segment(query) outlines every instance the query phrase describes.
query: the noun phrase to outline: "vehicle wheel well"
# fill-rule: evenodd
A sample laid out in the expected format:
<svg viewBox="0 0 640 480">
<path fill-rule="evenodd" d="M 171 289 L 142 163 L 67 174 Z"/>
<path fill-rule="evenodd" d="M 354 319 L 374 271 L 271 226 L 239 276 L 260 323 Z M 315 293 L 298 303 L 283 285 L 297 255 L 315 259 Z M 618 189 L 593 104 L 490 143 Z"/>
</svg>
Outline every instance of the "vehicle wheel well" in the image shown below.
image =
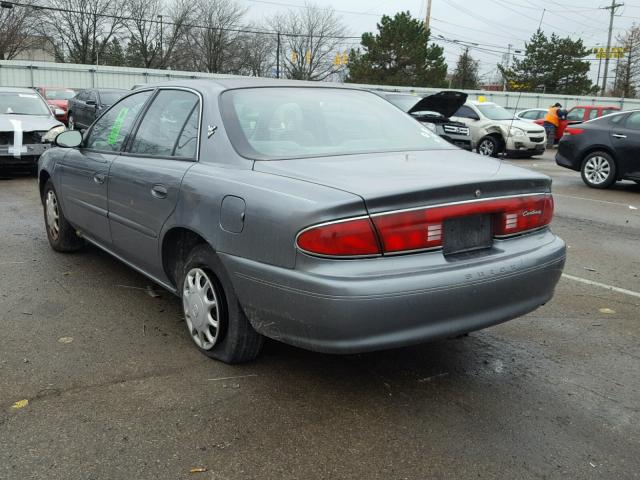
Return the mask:
<svg viewBox="0 0 640 480">
<path fill-rule="evenodd" d="M 482 142 L 482 140 L 488 137 L 492 137 L 496 139 L 498 143 L 499 151 L 496 153 L 502 153 L 502 152 L 505 148 L 506 144 L 502 134 L 500 132 L 494 131 L 495 132 L 490 132 L 485 135 L 479 140 L 478 145 Z"/>
<path fill-rule="evenodd" d="M 44 188 L 46 184 L 50 177 L 49 173 L 45 170 L 42 170 L 39 174 L 39 186 L 40 198 L 43 202 L 43 198 Z"/>
<path fill-rule="evenodd" d="M 611 156 L 615 165 L 617 174 L 617 179 L 620 180 L 622 179 L 620 170 L 618 167 L 618 161 L 613 151 L 609 148 L 605 146 L 594 146 L 585 151 L 582 157 L 578 168 L 582 169 L 584 162 L 589 155 L 596 152 L 604 152 Z"/>
<path fill-rule="evenodd" d="M 162 259 L 164 271 L 173 284 L 177 287 L 177 275 L 181 268 L 183 262 L 194 247 L 200 244 L 206 244 L 207 242 L 203 237 L 188 228 L 181 227 L 177 227 L 168 231 L 165 235 L 162 244 Z"/>
</svg>

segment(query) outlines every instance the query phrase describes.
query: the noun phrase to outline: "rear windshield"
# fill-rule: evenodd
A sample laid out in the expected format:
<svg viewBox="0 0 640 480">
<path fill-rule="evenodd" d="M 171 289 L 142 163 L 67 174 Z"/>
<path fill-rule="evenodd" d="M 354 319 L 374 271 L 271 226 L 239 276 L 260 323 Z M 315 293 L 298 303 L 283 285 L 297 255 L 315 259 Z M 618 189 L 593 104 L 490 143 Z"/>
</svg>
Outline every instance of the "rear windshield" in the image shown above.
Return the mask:
<svg viewBox="0 0 640 480">
<path fill-rule="evenodd" d="M 386 95 L 385 98 L 390 102 L 402 110 L 407 112 L 416 105 L 421 98 L 416 96 L 410 95 Z"/>
<path fill-rule="evenodd" d="M 68 100 L 72 98 L 76 95 L 76 91 L 69 89 L 56 90 L 46 89 L 45 92 L 45 98 L 48 100 Z"/>
<path fill-rule="evenodd" d="M 119 91 L 108 91 L 106 92 L 100 92 L 100 98 L 103 105 L 112 105 L 118 101 L 128 91 L 117 92 Z"/>
<path fill-rule="evenodd" d="M 270 160 L 392 151 L 443 149 L 455 148 L 385 100 L 373 93 L 347 89 L 269 87 L 231 90 L 223 93 L 222 98 L 223 117 L 231 140 L 237 151 L 244 157 L 259 160 Z"/>
<path fill-rule="evenodd" d="M 7 93 L 0 93 L 0 114 L 33 115 L 52 115 L 47 105 L 37 93 Z"/>
</svg>

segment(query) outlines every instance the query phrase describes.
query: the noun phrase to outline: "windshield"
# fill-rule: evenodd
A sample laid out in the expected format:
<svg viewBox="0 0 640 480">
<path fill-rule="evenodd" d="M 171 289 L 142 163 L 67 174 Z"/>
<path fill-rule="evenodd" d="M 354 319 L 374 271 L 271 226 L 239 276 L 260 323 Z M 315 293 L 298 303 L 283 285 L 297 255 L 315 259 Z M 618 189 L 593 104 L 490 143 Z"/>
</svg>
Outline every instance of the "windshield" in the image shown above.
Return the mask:
<svg viewBox="0 0 640 480">
<path fill-rule="evenodd" d="M 51 90 L 47 89 L 45 92 L 45 98 L 48 100 L 68 100 L 72 98 L 76 95 L 76 91 L 69 89 L 55 90 Z"/>
<path fill-rule="evenodd" d="M 402 111 L 407 112 L 414 106 L 416 105 L 421 98 L 416 96 L 410 95 L 387 95 L 383 98 L 385 98 L 394 105 L 402 110 Z"/>
<path fill-rule="evenodd" d="M 120 92 L 116 91 L 109 91 L 107 92 L 100 92 L 101 103 L 104 105 L 112 105 L 118 101 L 127 91 Z"/>
<path fill-rule="evenodd" d="M 222 94 L 223 116 L 231 141 L 238 152 L 245 157 L 260 160 L 268 160 L 390 151 L 441 149 L 455 148 L 377 95 L 369 92 L 332 88 L 292 88 L 274 87 L 230 90 Z"/>
<path fill-rule="evenodd" d="M 26 93 L 0 92 L 0 114 L 38 115 L 51 115 L 51 112 L 46 104 L 38 94 L 34 93 Z"/>
<path fill-rule="evenodd" d="M 476 106 L 484 116 L 491 120 L 509 120 L 513 119 L 514 115 L 504 108 L 500 106 L 493 104 L 481 104 Z"/>
</svg>

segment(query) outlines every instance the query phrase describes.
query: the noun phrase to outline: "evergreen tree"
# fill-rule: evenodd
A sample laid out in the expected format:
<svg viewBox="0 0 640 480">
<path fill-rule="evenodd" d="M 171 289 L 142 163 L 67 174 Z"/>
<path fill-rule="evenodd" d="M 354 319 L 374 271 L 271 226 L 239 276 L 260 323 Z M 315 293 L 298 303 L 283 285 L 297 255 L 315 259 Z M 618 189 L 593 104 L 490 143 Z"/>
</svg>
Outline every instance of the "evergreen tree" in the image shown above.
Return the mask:
<svg viewBox="0 0 640 480">
<path fill-rule="evenodd" d="M 452 87 L 460 89 L 477 89 L 479 85 L 479 78 L 478 74 L 479 66 L 479 62 L 473 58 L 469 53 L 469 49 L 467 47 L 464 52 L 459 56 L 457 63 L 452 79 Z"/>
<path fill-rule="evenodd" d="M 546 93 L 576 95 L 587 94 L 593 92 L 594 86 L 589 78 L 590 62 L 583 59 L 591 53 L 584 45 L 581 39 L 573 40 L 569 37 L 561 38 L 554 33 L 549 38 L 539 29 L 526 45 L 525 56 L 521 59 L 515 58 L 512 67 L 508 69 L 498 66 L 508 83 L 511 90 L 530 91 L 542 91 Z"/>
<path fill-rule="evenodd" d="M 352 49 L 349 56 L 349 71 L 347 82 L 372 84 L 425 87 L 444 87 L 447 70 L 442 48 L 434 44 L 429 45 L 430 33 L 421 21 L 411 17 L 410 12 L 399 12 L 392 18 L 385 15 L 377 25 L 378 33 L 363 33 L 361 43 L 364 51 Z"/>
<path fill-rule="evenodd" d="M 99 60 L 100 64 L 112 66 L 124 66 L 126 62 L 125 61 L 125 56 L 124 51 L 120 43 L 117 39 L 114 39 L 106 45 L 103 49 L 103 53 Z"/>
</svg>

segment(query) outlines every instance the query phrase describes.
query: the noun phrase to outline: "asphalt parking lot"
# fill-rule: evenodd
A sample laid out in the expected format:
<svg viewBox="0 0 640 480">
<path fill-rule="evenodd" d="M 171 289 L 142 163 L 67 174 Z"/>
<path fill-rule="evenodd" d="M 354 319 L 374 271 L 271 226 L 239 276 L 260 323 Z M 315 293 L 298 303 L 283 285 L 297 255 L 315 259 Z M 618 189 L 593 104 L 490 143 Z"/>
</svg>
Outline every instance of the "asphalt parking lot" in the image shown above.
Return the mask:
<svg viewBox="0 0 640 480">
<path fill-rule="evenodd" d="M 553 228 L 569 245 L 568 264 L 553 301 L 529 316 L 462 338 L 409 348 L 354 356 L 327 356 L 269 342 L 258 362 L 234 367 L 211 361 L 193 348 L 183 325 L 179 300 L 107 255 L 90 246 L 74 256 L 54 253 L 48 246 L 34 177 L 17 177 L 0 181 L 0 479 L 344 479 L 456 479 L 479 478 L 516 479 L 640 479 L 640 185 L 626 181 L 607 191 L 588 190 L 577 173 L 556 167 L 549 154 L 542 158 L 510 161 L 552 175 L 557 211 Z"/>
</svg>

